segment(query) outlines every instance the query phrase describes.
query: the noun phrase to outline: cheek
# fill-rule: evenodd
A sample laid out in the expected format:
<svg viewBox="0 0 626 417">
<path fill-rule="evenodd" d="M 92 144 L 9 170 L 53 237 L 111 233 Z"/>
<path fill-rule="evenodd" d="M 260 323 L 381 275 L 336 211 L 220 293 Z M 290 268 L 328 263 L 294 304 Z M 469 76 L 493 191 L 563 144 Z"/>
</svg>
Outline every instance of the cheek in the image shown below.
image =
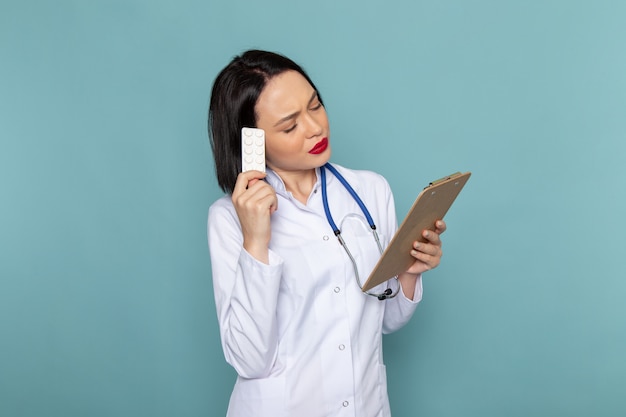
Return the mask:
<svg viewBox="0 0 626 417">
<path fill-rule="evenodd" d="M 269 161 L 278 160 L 290 155 L 293 151 L 291 145 L 286 143 L 274 144 L 268 144 L 266 141 L 266 159 Z"/>
<path fill-rule="evenodd" d="M 320 119 L 319 117 L 318 122 L 324 126 L 327 130 L 329 127 L 329 122 L 328 117 L 326 111 L 324 107 L 322 107 L 322 110 L 320 114 Z"/>
</svg>

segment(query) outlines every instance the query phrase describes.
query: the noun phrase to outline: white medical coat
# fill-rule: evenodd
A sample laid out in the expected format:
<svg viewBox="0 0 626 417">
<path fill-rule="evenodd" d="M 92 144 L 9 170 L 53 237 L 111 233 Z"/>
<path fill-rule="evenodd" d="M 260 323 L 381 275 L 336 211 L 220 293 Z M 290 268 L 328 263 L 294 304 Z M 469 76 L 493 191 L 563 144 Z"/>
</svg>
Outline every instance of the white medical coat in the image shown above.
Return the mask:
<svg viewBox="0 0 626 417">
<path fill-rule="evenodd" d="M 382 334 L 397 330 L 410 319 L 422 294 L 421 276 L 418 280 L 413 300 L 409 300 L 400 292 L 397 297 L 384 301 L 364 294 L 357 285 L 353 266 L 334 234 L 324 213 L 318 168 L 317 182 L 305 206 L 292 197 L 277 174 L 269 170 L 266 181 L 276 189 L 279 209 L 271 216 L 270 265 L 259 262 L 243 249 L 240 224 L 229 195 L 219 199 L 209 208 L 208 231 L 214 289 L 222 346 L 226 360 L 239 373 L 228 408 L 228 417 L 313 417 L 322 416 L 389 417 L 390 411 L 382 349 Z M 327 171 L 327 189 L 330 211 L 357 263 L 361 280 L 365 280 L 380 256 L 378 248 L 366 222 L 356 220 L 362 213 L 356 202 L 332 173 Z M 369 171 L 356 171 L 336 166 L 364 201 L 376 224 L 382 243 L 386 246 L 397 227 L 393 195 L 384 177 Z M 382 284 L 372 291 L 382 292 L 387 284 Z"/>
</svg>

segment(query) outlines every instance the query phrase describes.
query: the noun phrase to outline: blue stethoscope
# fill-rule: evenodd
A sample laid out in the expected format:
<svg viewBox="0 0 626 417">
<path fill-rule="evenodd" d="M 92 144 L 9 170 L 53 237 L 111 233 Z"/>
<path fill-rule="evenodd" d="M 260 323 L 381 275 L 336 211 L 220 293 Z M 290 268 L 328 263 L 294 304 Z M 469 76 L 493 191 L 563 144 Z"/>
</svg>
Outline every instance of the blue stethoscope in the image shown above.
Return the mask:
<svg viewBox="0 0 626 417">
<path fill-rule="evenodd" d="M 348 248 L 341 234 L 340 228 L 335 224 L 330 211 L 328 203 L 326 177 L 326 169 L 332 172 L 351 195 L 360 208 L 368 222 L 380 253 L 382 256 L 383 250 L 376 230 L 376 226 L 367 208 L 361 199 L 347 181 L 330 163 L 327 163 L 320 168 L 322 195 L 323 205 L 328 222 L 348 256 L 353 266 L 358 286 L 363 290 L 363 286 L 360 277 L 355 259 Z M 382 293 L 379 294 L 363 291 L 365 294 L 370 295 L 382 300 L 393 298 L 399 293 L 400 287 L 399 282 L 394 293 L 389 287 Z M 394 278 L 397 280 L 397 276 Z"/>
</svg>

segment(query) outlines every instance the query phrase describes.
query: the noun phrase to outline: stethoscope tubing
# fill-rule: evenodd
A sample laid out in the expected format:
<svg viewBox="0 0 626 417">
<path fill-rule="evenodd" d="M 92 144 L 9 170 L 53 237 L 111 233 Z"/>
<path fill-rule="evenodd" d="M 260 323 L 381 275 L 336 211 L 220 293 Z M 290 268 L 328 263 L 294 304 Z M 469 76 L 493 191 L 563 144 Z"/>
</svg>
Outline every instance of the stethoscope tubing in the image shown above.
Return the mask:
<svg viewBox="0 0 626 417">
<path fill-rule="evenodd" d="M 334 221 L 330 210 L 328 202 L 326 178 L 326 169 L 332 172 L 335 176 L 351 195 L 362 211 L 371 229 L 380 253 L 384 252 L 377 232 L 375 223 L 367 208 L 362 200 L 353 188 L 331 163 L 327 163 L 320 167 L 321 184 L 322 192 L 322 198 L 325 214 L 330 225 L 335 235 L 346 252 L 353 266 L 357 282 L 360 288 L 363 289 L 356 262 L 345 242 L 341 234 L 341 231 Z M 389 287 L 382 293 L 378 294 L 367 291 L 363 291 L 365 294 L 376 297 L 381 301 L 387 299 L 394 298 L 400 291 L 399 281 L 395 293 Z M 395 278 L 397 282 L 397 276 Z"/>
</svg>

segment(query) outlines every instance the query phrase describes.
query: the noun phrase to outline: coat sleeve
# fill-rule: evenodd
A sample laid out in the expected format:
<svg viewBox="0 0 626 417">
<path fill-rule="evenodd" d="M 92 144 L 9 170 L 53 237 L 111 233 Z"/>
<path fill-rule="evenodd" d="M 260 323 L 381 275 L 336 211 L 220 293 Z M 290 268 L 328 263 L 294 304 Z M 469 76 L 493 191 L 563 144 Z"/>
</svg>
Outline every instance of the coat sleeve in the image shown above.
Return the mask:
<svg viewBox="0 0 626 417">
<path fill-rule="evenodd" d="M 412 300 L 406 297 L 401 289 L 396 297 L 385 301 L 385 312 L 383 320 L 383 333 L 387 334 L 398 330 L 402 327 L 410 320 L 422 298 L 422 278 L 420 274 L 417 279 L 415 291 Z M 393 195 L 388 183 L 384 179 L 384 194 L 385 198 L 379 200 L 385 202 L 386 207 L 380 207 L 386 215 L 386 230 L 390 231 L 387 235 L 387 240 L 384 246 L 388 245 L 398 226 Z"/>
<path fill-rule="evenodd" d="M 283 262 L 276 254 L 270 251 L 270 265 L 259 262 L 243 249 L 243 239 L 238 218 L 233 208 L 222 199 L 209 208 L 207 231 L 211 261 L 213 285 L 222 345 L 226 361 L 233 366 L 240 376 L 246 378 L 260 378 L 268 375 L 277 357 L 278 345 L 276 306 L 279 291 Z"/>
</svg>

